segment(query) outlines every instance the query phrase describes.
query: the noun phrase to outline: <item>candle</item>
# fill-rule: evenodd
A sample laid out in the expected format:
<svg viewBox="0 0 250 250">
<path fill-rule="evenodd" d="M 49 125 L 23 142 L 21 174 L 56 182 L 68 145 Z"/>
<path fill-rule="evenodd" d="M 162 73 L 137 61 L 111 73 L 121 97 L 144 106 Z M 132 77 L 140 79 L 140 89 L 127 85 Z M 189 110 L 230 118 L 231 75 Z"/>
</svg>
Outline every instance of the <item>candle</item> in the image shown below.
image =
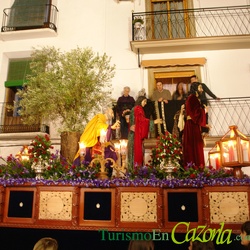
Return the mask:
<svg viewBox="0 0 250 250">
<path fill-rule="evenodd" d="M 212 165 L 215 169 L 219 169 L 220 167 L 220 154 L 218 153 L 213 153 L 215 154 L 211 154 L 210 157 L 210 161 L 211 167 Z"/>
<path fill-rule="evenodd" d="M 106 132 L 107 134 L 106 130 L 102 129 L 101 128 L 100 135 L 100 142 L 102 143 L 106 142 Z"/>
<path fill-rule="evenodd" d="M 118 166 L 121 166 L 121 158 L 120 153 L 121 155 L 120 148 L 120 143 L 114 143 L 115 151 L 116 151 L 117 159 Z"/>
<path fill-rule="evenodd" d="M 120 143 L 114 143 L 115 151 L 118 153 L 116 154 L 120 154 Z"/>
<path fill-rule="evenodd" d="M 119 150 L 121 150 L 121 154 L 124 155 L 127 153 L 127 140 L 120 140 L 120 145 L 121 149 Z"/>
<path fill-rule="evenodd" d="M 80 157 L 81 156 L 85 155 L 86 151 L 86 147 L 84 143 L 83 142 L 79 142 L 79 146 L 80 150 L 79 148 Z"/>
<path fill-rule="evenodd" d="M 219 169 L 220 167 L 220 155 L 218 154 L 216 154 L 215 159 L 215 163 L 216 169 Z"/>
<path fill-rule="evenodd" d="M 242 150 L 243 154 L 243 162 L 248 162 L 249 160 L 248 153 L 248 149 L 249 143 L 247 142 L 241 141 Z"/>
<path fill-rule="evenodd" d="M 228 146 L 229 160 L 230 162 L 234 161 L 234 150 L 235 152 L 234 148 L 233 143 L 232 141 L 228 141 Z"/>
<path fill-rule="evenodd" d="M 228 153 L 224 153 L 223 155 L 224 159 L 225 162 L 229 162 L 229 154 Z"/>
</svg>

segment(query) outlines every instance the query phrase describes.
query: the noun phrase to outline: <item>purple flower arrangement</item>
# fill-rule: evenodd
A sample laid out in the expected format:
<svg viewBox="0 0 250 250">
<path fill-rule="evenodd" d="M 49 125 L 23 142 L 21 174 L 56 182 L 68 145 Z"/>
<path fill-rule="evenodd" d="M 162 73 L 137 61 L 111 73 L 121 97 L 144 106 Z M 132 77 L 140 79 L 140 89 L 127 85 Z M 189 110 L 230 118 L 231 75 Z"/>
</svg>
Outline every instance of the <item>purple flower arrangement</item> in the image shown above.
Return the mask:
<svg viewBox="0 0 250 250">
<path fill-rule="evenodd" d="M 37 142 L 36 146 L 39 152 L 36 151 L 34 145 L 34 140 L 31 144 L 30 155 L 30 159 L 25 161 L 14 157 L 13 155 L 8 156 L 6 160 L 2 157 L 0 157 L 0 185 L 3 186 L 23 185 L 27 184 L 32 185 L 67 185 L 91 187 L 110 187 L 114 186 L 127 187 L 135 187 L 142 186 L 175 188 L 176 187 L 202 187 L 206 185 L 213 186 L 218 185 L 222 186 L 245 185 L 250 185 L 250 179 L 247 175 L 240 179 L 233 177 L 232 171 L 221 168 L 218 171 L 211 167 L 198 167 L 191 163 L 186 166 L 175 167 L 172 179 L 167 179 L 166 174 L 159 166 L 154 158 L 148 165 L 140 167 L 139 166 L 135 167 L 133 172 L 128 173 L 121 178 L 113 177 L 103 180 L 97 178 L 99 170 L 99 166 L 90 167 L 88 162 L 83 161 L 76 164 L 70 164 L 60 155 L 58 151 L 54 154 L 49 151 L 51 144 L 48 136 L 45 138 L 37 137 Z M 36 159 L 42 159 L 47 161 L 47 166 L 42 175 L 42 179 L 35 179 L 36 175 L 31 166 Z"/>
</svg>

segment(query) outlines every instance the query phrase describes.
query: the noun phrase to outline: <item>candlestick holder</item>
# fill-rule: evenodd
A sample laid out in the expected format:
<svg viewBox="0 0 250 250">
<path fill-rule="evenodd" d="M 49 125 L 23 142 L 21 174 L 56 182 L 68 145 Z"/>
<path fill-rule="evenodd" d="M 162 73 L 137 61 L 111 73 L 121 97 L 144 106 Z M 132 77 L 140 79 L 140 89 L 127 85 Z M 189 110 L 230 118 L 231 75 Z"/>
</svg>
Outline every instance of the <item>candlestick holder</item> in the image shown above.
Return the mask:
<svg viewBox="0 0 250 250">
<path fill-rule="evenodd" d="M 106 164 L 111 162 L 112 164 L 112 166 L 110 167 L 116 168 L 117 165 L 116 164 L 115 160 L 111 158 L 105 158 L 104 152 L 105 148 L 105 143 L 102 143 L 101 146 L 102 153 L 101 155 L 97 155 L 90 163 L 90 166 L 93 167 L 95 165 L 99 163 L 100 165 L 100 170 L 98 174 L 98 179 L 108 179 L 108 172 L 106 170 Z"/>
<path fill-rule="evenodd" d="M 85 159 L 85 154 L 84 153 L 80 153 L 80 162 L 82 163 Z"/>
</svg>

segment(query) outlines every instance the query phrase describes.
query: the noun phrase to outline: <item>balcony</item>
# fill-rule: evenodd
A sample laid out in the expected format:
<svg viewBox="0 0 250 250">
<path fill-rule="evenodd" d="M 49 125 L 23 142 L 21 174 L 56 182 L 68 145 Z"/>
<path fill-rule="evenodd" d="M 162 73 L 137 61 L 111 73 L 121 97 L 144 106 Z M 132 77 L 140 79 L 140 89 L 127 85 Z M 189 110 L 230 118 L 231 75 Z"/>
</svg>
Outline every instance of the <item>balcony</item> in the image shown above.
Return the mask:
<svg viewBox="0 0 250 250">
<path fill-rule="evenodd" d="M 192 51 L 228 49 L 235 49 L 250 48 L 250 5 L 246 5 L 244 6 L 236 6 L 212 8 L 186 9 L 181 10 L 161 11 L 148 12 L 132 13 L 132 35 L 131 48 L 133 52 L 145 54 L 146 53 L 159 53 Z M 136 23 L 135 19 L 141 19 L 141 23 Z"/>
<path fill-rule="evenodd" d="M 5 8 L 3 11 L 3 18 L 0 37 L 1 40 L 6 41 L 22 39 L 33 38 L 39 38 L 57 36 L 57 19 L 58 11 L 57 7 L 51 4 L 46 5 L 32 5 L 24 6 L 26 5 L 12 7 L 10 8 Z"/>
<path fill-rule="evenodd" d="M 250 136 L 250 97 L 238 97 L 233 98 L 222 98 L 219 100 L 209 99 L 209 123 L 212 127 L 210 131 L 210 137 L 214 138 L 218 137 L 222 137 L 228 130 L 230 125 L 237 125 L 240 131 L 247 136 Z M 0 103 L 0 133 L 6 133 L 29 132 L 48 132 L 48 128 L 44 125 L 37 124 L 30 126 L 23 124 L 21 117 L 17 115 L 14 107 L 12 103 L 8 103 Z M 169 119 L 173 119 L 173 117 L 169 117 Z M 179 105 L 175 105 L 176 107 Z"/>
<path fill-rule="evenodd" d="M 22 118 L 22 117 L 18 115 L 17 109 L 14 107 L 13 103 L 9 103 L 5 102 L 4 103 L 0 103 L 0 134 L 9 133 L 14 133 L 35 132 L 41 132 L 50 134 L 49 133 L 49 127 L 40 123 L 32 125 L 27 125 L 23 123 Z"/>
</svg>

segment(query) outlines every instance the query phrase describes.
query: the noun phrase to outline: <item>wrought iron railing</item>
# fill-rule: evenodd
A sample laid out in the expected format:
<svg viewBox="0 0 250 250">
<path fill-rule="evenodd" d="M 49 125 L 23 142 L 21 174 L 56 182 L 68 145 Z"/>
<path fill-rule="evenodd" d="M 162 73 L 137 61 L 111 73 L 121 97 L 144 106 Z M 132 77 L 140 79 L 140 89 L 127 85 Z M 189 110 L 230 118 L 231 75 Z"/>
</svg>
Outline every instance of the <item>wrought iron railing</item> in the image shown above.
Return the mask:
<svg viewBox="0 0 250 250">
<path fill-rule="evenodd" d="M 21 118 L 23 117 L 19 116 L 17 108 L 10 102 L 4 102 L 0 103 L 0 133 L 12 133 L 33 132 L 45 132 L 49 134 L 49 127 L 43 124 L 38 123 L 33 125 L 28 125 L 23 123 Z"/>
<path fill-rule="evenodd" d="M 248 136 L 250 136 L 250 97 L 241 97 L 237 98 L 223 98 L 220 100 L 209 100 L 209 124 L 211 125 L 210 136 L 218 136 L 220 137 L 226 134 L 229 130 L 229 125 L 234 125 L 238 126 L 239 131 Z"/>
<path fill-rule="evenodd" d="M 5 8 L 3 11 L 3 18 L 1 31 L 4 32 L 32 29 L 47 28 L 53 29 L 53 30 L 57 31 L 57 15 L 58 11 L 57 7 L 51 4 L 44 5 L 30 5 L 26 6 L 26 5 L 17 6 L 9 8 Z"/>
<path fill-rule="evenodd" d="M 250 5 L 246 5 L 244 6 L 234 6 L 210 8 L 188 9 L 164 11 L 142 12 L 136 13 L 132 13 L 132 40 L 152 40 L 173 39 L 194 38 L 228 36 L 233 36 L 250 35 Z M 141 19 L 141 24 L 139 23 L 135 24 L 135 19 Z"/>
<path fill-rule="evenodd" d="M 209 99 L 209 118 L 208 122 L 211 128 L 209 133 L 211 137 L 221 137 L 227 133 L 230 125 L 237 125 L 240 131 L 247 136 L 250 136 L 250 97 L 242 97 L 236 98 L 222 98 L 219 100 Z M 0 133 L 35 132 L 39 131 L 44 132 L 48 131 L 48 128 L 44 125 L 39 124 L 30 126 L 24 125 L 21 121 L 21 117 L 16 116 L 14 109 L 11 107 L 14 103 L 0 103 Z"/>
</svg>

